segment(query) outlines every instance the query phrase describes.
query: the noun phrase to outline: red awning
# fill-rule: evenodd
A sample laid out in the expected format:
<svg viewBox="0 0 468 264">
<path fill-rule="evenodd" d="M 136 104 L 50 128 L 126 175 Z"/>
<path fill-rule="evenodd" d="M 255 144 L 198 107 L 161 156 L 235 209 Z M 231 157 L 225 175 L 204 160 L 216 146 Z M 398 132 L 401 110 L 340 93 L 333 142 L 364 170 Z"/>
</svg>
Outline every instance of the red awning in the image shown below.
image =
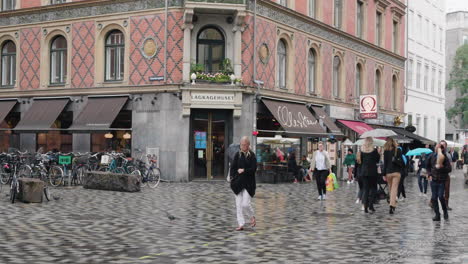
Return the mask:
<svg viewBox="0 0 468 264">
<path fill-rule="evenodd" d="M 372 130 L 374 129 L 365 123 L 357 121 L 337 120 L 341 123 L 347 127 L 358 133 L 360 135 L 368 131 Z"/>
</svg>

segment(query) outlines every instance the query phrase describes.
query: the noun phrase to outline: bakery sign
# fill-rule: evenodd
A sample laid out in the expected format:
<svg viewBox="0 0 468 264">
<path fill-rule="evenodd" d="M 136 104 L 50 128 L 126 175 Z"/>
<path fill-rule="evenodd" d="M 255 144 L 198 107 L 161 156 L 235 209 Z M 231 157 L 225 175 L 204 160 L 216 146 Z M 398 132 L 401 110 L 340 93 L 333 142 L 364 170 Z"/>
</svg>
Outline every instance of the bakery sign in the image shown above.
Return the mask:
<svg viewBox="0 0 468 264">
<path fill-rule="evenodd" d="M 194 103 L 234 103 L 235 97 L 234 93 L 197 93 L 192 92 L 191 95 L 191 101 Z"/>
<path fill-rule="evenodd" d="M 377 119 L 378 117 L 377 96 L 375 95 L 361 95 L 360 98 L 360 118 L 363 119 Z"/>
</svg>

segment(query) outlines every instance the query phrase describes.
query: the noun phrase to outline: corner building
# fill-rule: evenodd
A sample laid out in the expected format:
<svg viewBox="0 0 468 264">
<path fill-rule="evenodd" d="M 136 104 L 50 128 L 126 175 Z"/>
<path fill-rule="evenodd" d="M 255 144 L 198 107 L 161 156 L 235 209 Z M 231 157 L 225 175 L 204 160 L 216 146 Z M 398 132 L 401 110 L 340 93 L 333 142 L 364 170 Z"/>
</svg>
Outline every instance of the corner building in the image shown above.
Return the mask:
<svg viewBox="0 0 468 264">
<path fill-rule="evenodd" d="M 60 1 L 46 0 L 3 0 L 3 9 L 0 13 L 0 49 L 2 59 L 0 81 L 0 132 L 1 152 L 13 147 L 34 152 L 39 148 L 81 152 L 130 149 L 134 157 L 146 153 L 157 153 L 164 178 L 173 181 L 224 178 L 228 168 L 225 148 L 245 135 L 250 135 L 258 150 L 267 138 L 291 138 L 300 155 L 310 154 L 317 139 L 343 136 L 356 137 L 353 131 L 335 120 L 367 122 L 371 124 L 393 126 L 395 118 L 404 114 L 406 7 L 404 0 L 326 0 L 304 1 L 232 0 L 228 1 L 132 0 L 111 1 L 107 0 Z M 377 94 L 378 119 L 359 120 L 359 95 Z M 206 81 L 202 75 L 191 78 L 194 70 L 213 74 L 227 69 L 232 72 L 235 84 Z M 302 120 L 288 120 L 288 113 L 301 113 Z M 332 143 L 329 147 L 336 154 L 340 143 Z M 288 111 L 282 115 L 275 107 Z M 257 137 L 252 136 L 254 130 L 258 132 Z"/>
</svg>

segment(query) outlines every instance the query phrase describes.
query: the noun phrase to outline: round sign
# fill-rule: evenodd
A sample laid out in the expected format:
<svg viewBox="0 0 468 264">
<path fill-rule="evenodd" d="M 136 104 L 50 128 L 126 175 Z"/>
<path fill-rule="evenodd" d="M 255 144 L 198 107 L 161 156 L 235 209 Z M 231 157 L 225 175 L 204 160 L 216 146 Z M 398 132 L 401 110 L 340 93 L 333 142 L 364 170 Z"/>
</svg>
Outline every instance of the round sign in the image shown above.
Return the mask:
<svg viewBox="0 0 468 264">
<path fill-rule="evenodd" d="M 265 43 L 263 43 L 259 48 L 258 52 L 260 60 L 263 64 L 266 64 L 268 61 L 270 56 L 270 52 L 267 44 Z"/>
<path fill-rule="evenodd" d="M 146 38 L 143 42 L 141 49 L 143 56 L 147 58 L 151 58 L 155 56 L 157 52 L 157 46 L 156 41 L 152 38 Z"/>
</svg>

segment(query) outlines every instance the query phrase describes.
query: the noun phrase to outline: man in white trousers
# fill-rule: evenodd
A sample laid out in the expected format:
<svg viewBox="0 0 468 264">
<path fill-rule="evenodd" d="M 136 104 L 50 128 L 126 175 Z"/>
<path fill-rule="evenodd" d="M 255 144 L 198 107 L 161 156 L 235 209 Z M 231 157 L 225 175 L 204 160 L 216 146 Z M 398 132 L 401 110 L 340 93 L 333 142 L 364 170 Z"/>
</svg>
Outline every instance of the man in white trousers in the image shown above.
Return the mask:
<svg viewBox="0 0 468 264">
<path fill-rule="evenodd" d="M 240 139 L 240 150 L 234 157 L 230 170 L 231 181 L 230 185 L 236 197 L 236 203 L 238 227 L 235 230 L 240 231 L 244 229 L 245 222 L 245 218 L 250 219 L 250 223 L 253 228 L 256 224 L 256 221 L 253 209 L 251 205 L 251 200 L 254 196 L 256 187 L 255 175 L 257 167 L 257 163 L 255 155 L 250 149 L 250 141 L 248 137 L 245 136 Z"/>
</svg>

